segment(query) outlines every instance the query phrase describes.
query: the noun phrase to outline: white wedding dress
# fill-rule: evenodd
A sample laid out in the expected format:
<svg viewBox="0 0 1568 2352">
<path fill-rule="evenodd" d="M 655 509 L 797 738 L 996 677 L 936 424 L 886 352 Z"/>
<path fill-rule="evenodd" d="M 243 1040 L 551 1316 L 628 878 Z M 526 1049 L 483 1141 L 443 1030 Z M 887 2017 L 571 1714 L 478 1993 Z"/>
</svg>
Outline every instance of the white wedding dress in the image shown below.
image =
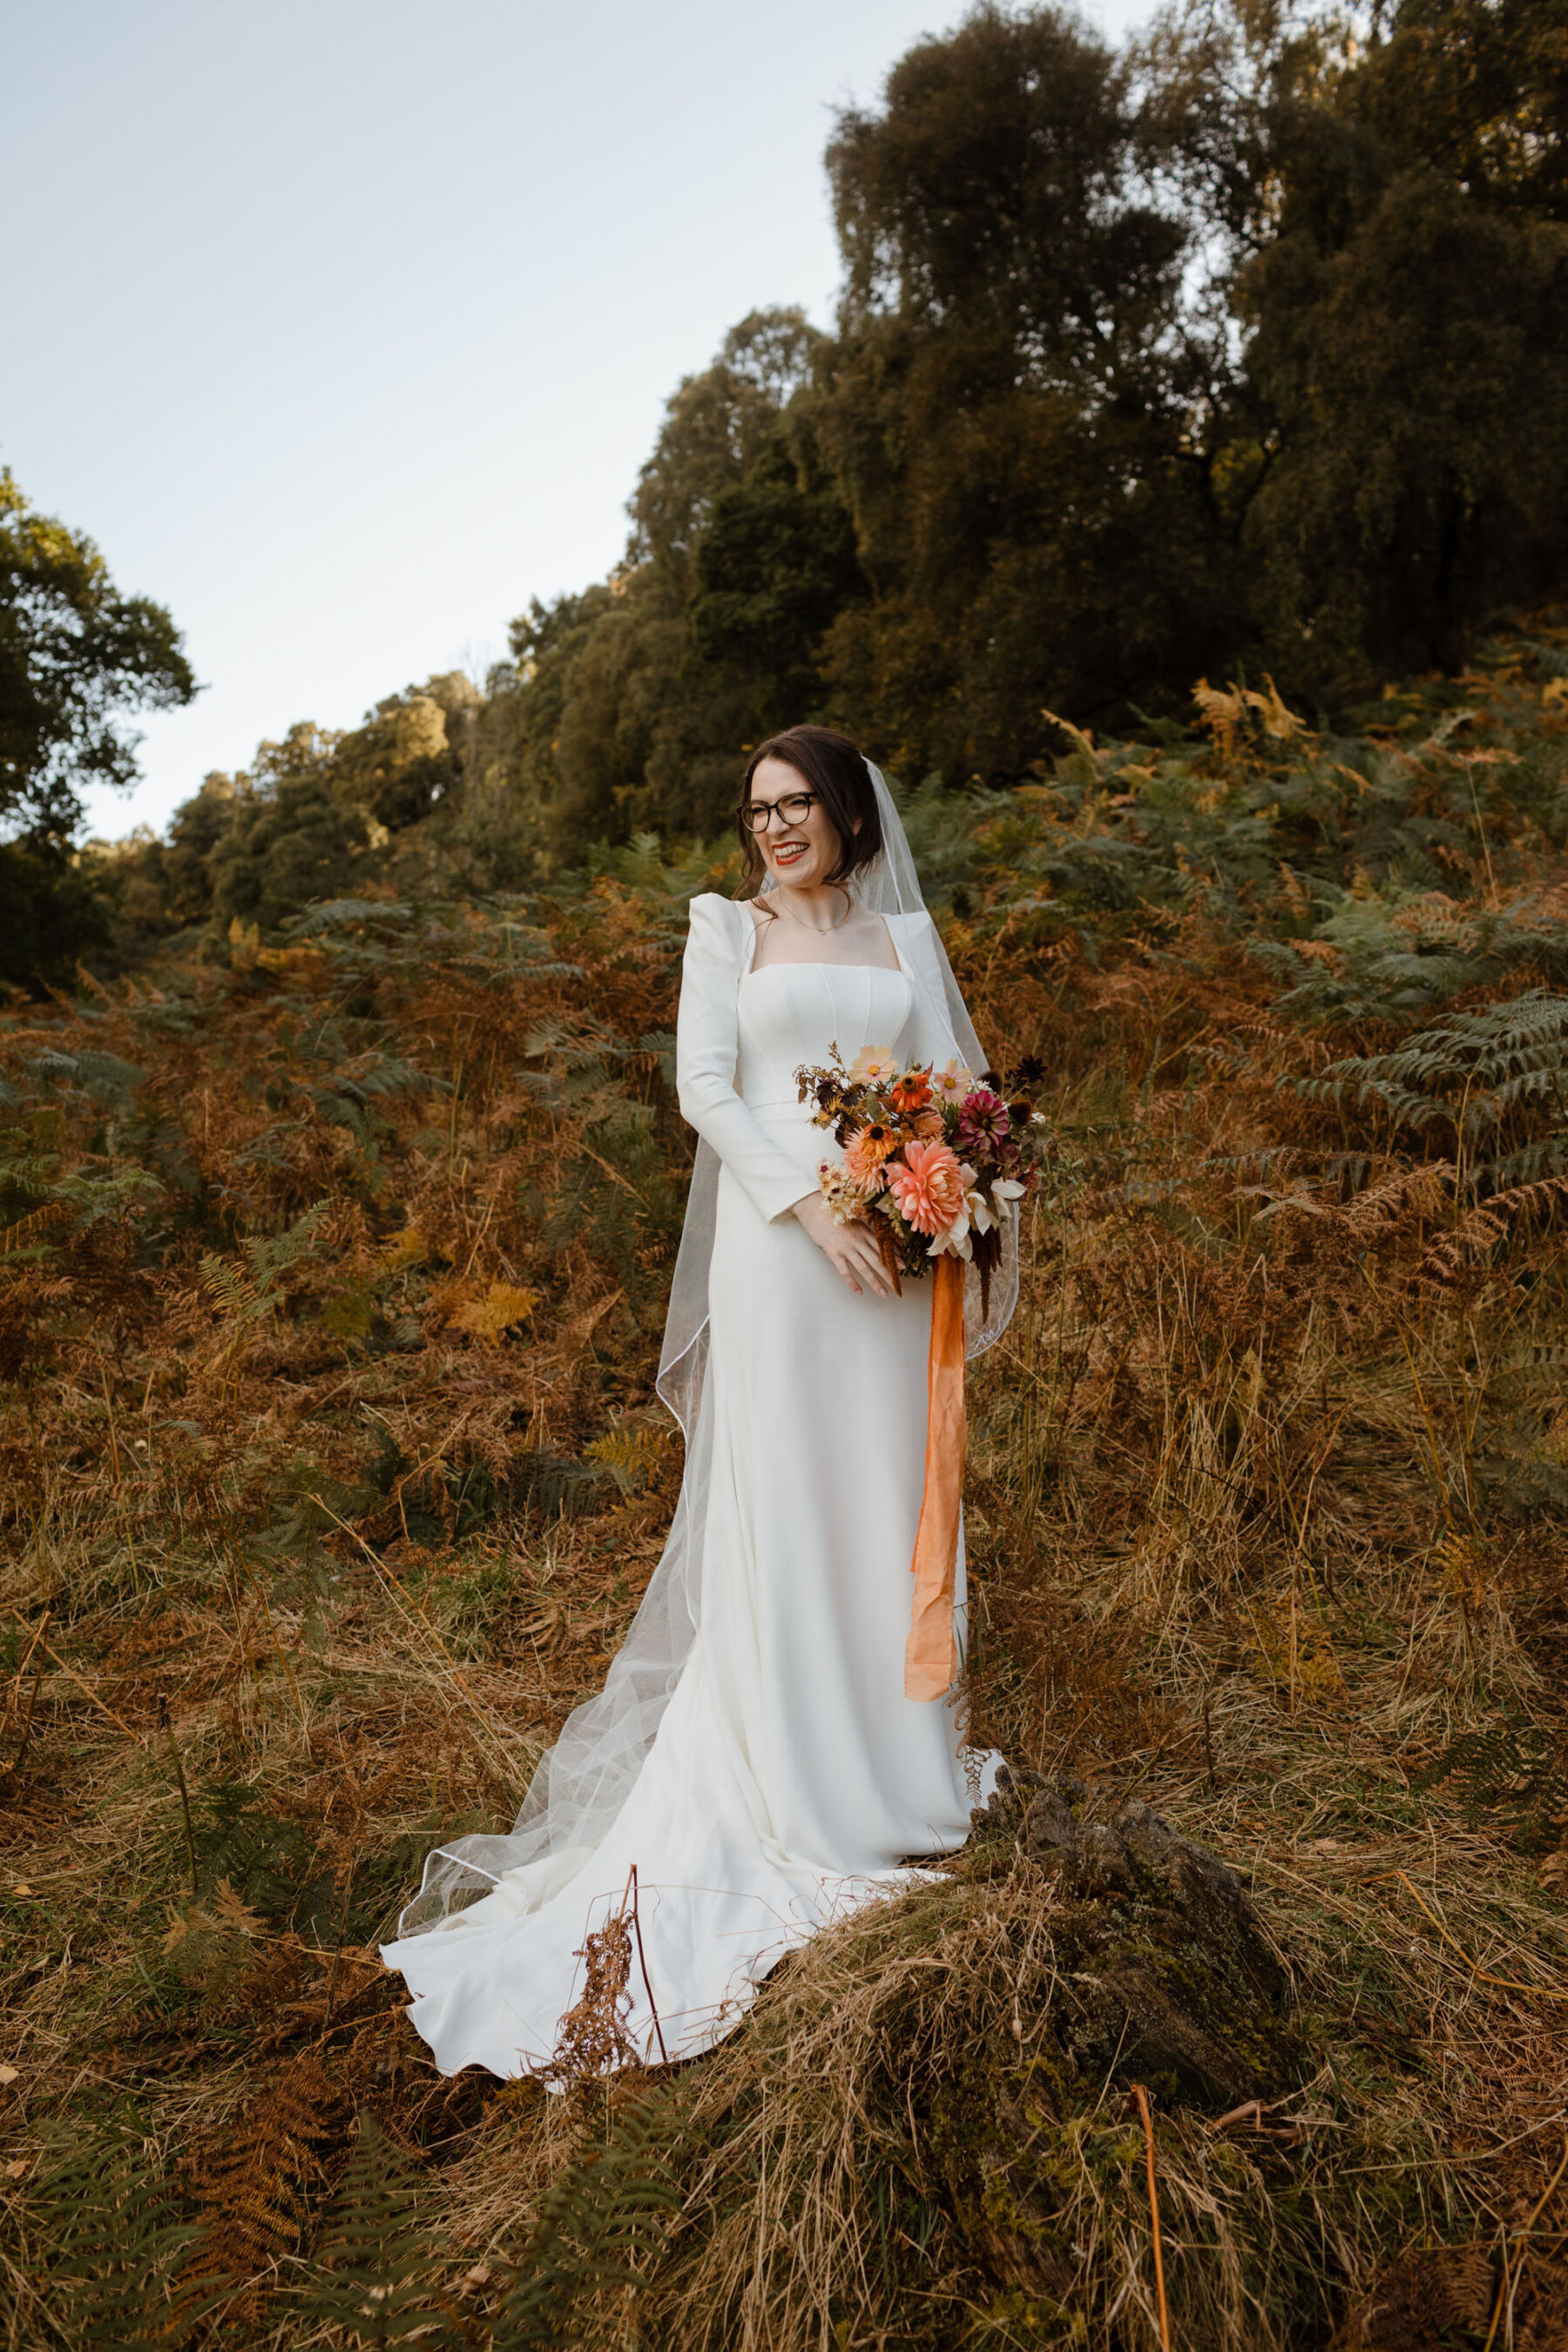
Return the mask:
<svg viewBox="0 0 1568 2352">
<path fill-rule="evenodd" d="M 619 1907 L 634 1864 L 645 1969 L 633 1966 L 628 2037 L 647 2059 L 691 2057 L 730 2032 L 780 1956 L 850 1907 L 906 1885 L 911 1861 L 960 1846 L 999 1760 L 963 1753 L 952 1703 L 910 1701 L 902 1694 L 914 1546 L 922 1495 L 931 1283 L 907 1281 L 901 1298 L 852 1294 L 790 1214 L 833 1142 L 797 1099 L 795 1068 L 875 1045 L 940 1064 L 958 1051 L 929 973 L 934 929 L 923 910 L 887 917 L 900 969 L 755 961 L 747 908 L 708 895 L 693 901 L 678 1052 L 681 1108 L 721 1160 L 708 1286 L 707 1367 L 687 1473 L 703 1523 L 685 1531 L 700 1566 L 694 1633 L 620 1808 L 596 1843 L 500 1872 L 479 1901 L 384 1948 L 413 1993 L 410 2016 L 444 2073 L 478 2063 L 501 2075 L 549 2074 L 563 2018 L 583 1990 L 584 1938 Z M 965 1588 L 961 1544 L 955 1612 L 962 1647 Z"/>
</svg>

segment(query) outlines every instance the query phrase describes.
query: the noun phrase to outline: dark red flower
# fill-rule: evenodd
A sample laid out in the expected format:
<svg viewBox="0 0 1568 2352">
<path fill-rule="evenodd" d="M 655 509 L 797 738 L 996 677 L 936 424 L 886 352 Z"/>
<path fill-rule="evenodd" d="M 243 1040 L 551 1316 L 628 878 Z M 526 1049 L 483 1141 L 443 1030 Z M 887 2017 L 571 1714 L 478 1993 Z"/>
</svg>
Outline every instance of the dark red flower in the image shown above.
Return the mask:
<svg viewBox="0 0 1568 2352">
<path fill-rule="evenodd" d="M 956 1139 L 959 1151 L 968 1156 L 994 1154 L 1009 1135 L 1008 1108 L 1001 1097 L 984 1087 L 972 1090 L 961 1106 Z"/>
</svg>

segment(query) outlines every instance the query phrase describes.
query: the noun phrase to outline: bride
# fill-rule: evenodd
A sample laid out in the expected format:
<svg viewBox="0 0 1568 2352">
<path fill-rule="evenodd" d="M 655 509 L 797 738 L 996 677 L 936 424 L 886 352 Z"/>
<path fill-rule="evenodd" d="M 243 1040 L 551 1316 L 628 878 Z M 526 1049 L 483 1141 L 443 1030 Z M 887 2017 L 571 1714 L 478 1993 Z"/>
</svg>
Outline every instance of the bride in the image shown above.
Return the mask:
<svg viewBox="0 0 1568 2352">
<path fill-rule="evenodd" d="M 795 1068 L 876 1047 L 901 1061 L 984 1067 L 884 780 L 841 734 L 802 725 L 761 746 L 747 768 L 739 815 L 749 896 L 692 898 L 678 1023 L 678 1098 L 700 1141 L 658 1384 L 687 1438 L 686 1473 L 666 1550 L 603 1691 L 576 1710 L 539 1767 L 510 1835 L 465 1838 L 437 1851 L 384 1958 L 407 1979 L 413 2021 L 446 2074 L 471 2065 L 557 2080 L 563 2026 L 583 1990 L 586 1940 L 623 1916 L 634 1865 L 640 1960 L 622 1998 L 624 2041 L 645 2062 L 694 2056 L 731 2030 L 782 1954 L 847 1909 L 908 1885 L 911 1860 L 959 1847 L 1000 1760 L 963 1749 L 953 1700 L 906 1697 L 903 1670 L 925 1462 L 932 1281 L 891 1283 L 867 1227 L 837 1223 L 816 1183 L 825 1138 L 796 1097 Z M 974 1281 L 965 1306 L 968 1352 L 990 1344 L 1007 1319 L 1017 1280 L 1012 1233 L 984 1316 Z M 962 1655 L 965 1602 L 960 1537 L 951 1658 Z"/>
</svg>

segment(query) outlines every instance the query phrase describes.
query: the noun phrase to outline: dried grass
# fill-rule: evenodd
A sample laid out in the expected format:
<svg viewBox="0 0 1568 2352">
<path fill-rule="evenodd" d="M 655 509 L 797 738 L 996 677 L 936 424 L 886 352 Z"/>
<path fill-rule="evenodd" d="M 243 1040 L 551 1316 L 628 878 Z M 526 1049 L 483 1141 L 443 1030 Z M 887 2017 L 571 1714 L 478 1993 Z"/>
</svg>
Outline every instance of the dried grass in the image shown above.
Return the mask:
<svg viewBox="0 0 1568 2352">
<path fill-rule="evenodd" d="M 680 1468 L 650 1390 L 686 1148 L 659 1067 L 673 1010 L 684 895 L 710 877 L 648 864 L 557 904 L 324 919 L 311 951 L 182 966 L 9 1019 L 0 1271 L 0 1822 L 4 1822 L 0 2284 L 7 2346 L 87 2340 L 52 2180 L 136 2243 L 154 2189 L 200 2238 L 109 2295 L 121 2342 L 279 2344 L 377 2340 L 355 2280 L 383 2262 L 431 2342 L 757 2347 L 1152 2346 L 1160 2340 L 1145 2141 L 1122 2069 L 1080 2083 L 1060 2056 L 1077 1927 L 1059 1881 L 1006 1841 L 821 1936 L 782 1966 L 743 2026 L 701 2063 L 544 2092 L 433 2074 L 373 1955 L 431 1843 L 510 1815 L 535 1757 L 613 1654 L 657 1557 Z M 1456 1739 L 1563 1741 L 1567 1512 L 1560 1397 L 1568 1322 L 1552 1203 L 1444 1250 L 1470 1212 L 1435 1156 L 1279 1085 L 1386 1033 L 1364 1023 L 1326 1045 L 1278 1017 L 1278 982 L 1202 910 L 1106 928 L 1098 968 L 997 872 L 952 935 L 985 1033 L 1050 1063 L 1058 1146 L 1017 1320 L 972 1383 L 973 1724 L 1021 1763 L 1145 1800 L 1242 1874 L 1294 1996 L 1303 2058 L 1290 2086 L 1237 2113 L 1156 2082 L 1152 2133 L 1172 2341 L 1184 2347 L 1364 2347 L 1564 2343 L 1566 1888 L 1553 1788 L 1521 1810 L 1500 1778 L 1429 1779 Z M 218 2280 L 205 2312 L 168 2284 L 195 2264 Z M 108 2150 L 96 2179 L 61 2172 L 66 2147 Z"/>
</svg>

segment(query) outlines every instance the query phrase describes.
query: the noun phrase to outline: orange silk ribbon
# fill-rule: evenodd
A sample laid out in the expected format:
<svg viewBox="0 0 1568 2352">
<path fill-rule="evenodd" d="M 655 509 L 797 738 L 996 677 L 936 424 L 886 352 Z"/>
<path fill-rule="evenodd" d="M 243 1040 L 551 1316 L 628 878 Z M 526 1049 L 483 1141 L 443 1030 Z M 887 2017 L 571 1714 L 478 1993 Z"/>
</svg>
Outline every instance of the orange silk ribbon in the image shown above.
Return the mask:
<svg viewBox="0 0 1568 2352">
<path fill-rule="evenodd" d="M 928 1425 L 922 1503 L 911 1567 L 914 1581 L 911 1625 L 905 1655 L 905 1696 L 912 1700 L 939 1699 L 950 1690 L 957 1674 L 953 1601 L 966 1428 L 964 1395 L 963 1261 L 946 1253 L 934 1261 L 928 1380 Z"/>
</svg>

